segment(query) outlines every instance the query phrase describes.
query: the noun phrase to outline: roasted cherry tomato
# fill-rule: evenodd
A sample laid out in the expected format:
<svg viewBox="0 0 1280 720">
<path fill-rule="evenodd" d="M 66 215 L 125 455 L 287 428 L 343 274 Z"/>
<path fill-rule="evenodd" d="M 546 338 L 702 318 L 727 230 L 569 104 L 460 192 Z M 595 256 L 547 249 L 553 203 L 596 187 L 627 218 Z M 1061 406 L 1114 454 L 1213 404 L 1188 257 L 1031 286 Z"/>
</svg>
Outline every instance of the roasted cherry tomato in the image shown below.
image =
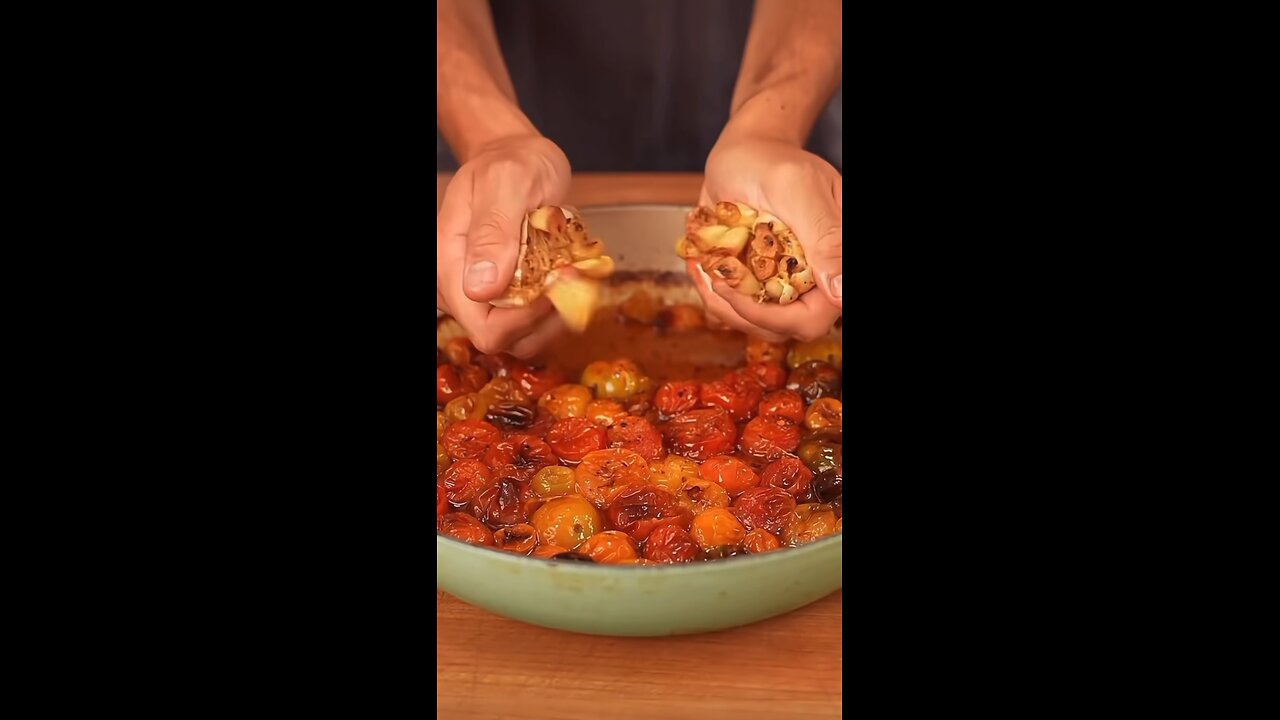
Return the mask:
<svg viewBox="0 0 1280 720">
<path fill-rule="evenodd" d="M 438 518 L 448 512 L 449 506 L 447 495 L 443 482 L 438 480 L 437 485 L 437 516 Z"/>
<path fill-rule="evenodd" d="M 606 515 L 613 527 L 637 541 L 643 541 L 657 528 L 672 525 L 688 527 L 693 514 L 680 504 L 676 495 L 658 486 L 649 484 L 630 484 L 614 493 Z"/>
<path fill-rule="evenodd" d="M 518 405 L 531 406 L 535 403 L 531 397 L 515 379 L 508 377 L 494 377 L 477 392 L 481 397 L 487 400 L 491 406 L 500 403 L 510 403 Z"/>
<path fill-rule="evenodd" d="M 771 487 L 751 488 L 734 500 L 731 508 L 736 516 L 749 531 L 760 528 L 779 536 L 786 530 L 796 507 L 795 499 L 786 491 Z"/>
<path fill-rule="evenodd" d="M 698 544 L 692 537 L 689 532 L 678 526 L 673 525 L 661 527 L 652 532 L 644 543 L 643 552 L 643 557 L 648 560 L 663 563 L 687 563 L 698 559 L 700 552 Z"/>
<path fill-rule="evenodd" d="M 586 386 L 575 384 L 564 384 L 550 390 L 539 397 L 538 405 L 559 419 L 563 419 L 571 417 L 585 417 L 588 403 L 592 401 L 591 391 Z"/>
<path fill-rule="evenodd" d="M 518 524 L 498 529 L 494 534 L 495 545 L 498 549 L 522 555 L 528 555 L 538 546 L 537 532 L 530 524 Z"/>
<path fill-rule="evenodd" d="M 783 540 L 789 545 L 796 546 L 808 543 L 835 534 L 838 520 L 835 515 L 834 510 L 828 505 L 812 503 L 797 506 L 784 532 Z"/>
<path fill-rule="evenodd" d="M 746 347 L 746 360 L 748 364 L 763 363 L 782 364 L 786 355 L 786 346 L 749 336 Z"/>
<path fill-rule="evenodd" d="M 571 495 L 548 501 L 533 514 L 532 524 L 538 533 L 540 543 L 544 545 L 557 545 L 572 551 L 601 529 L 601 518 L 595 507 L 581 497 Z"/>
<path fill-rule="evenodd" d="M 480 491 L 492 483 L 492 474 L 488 467 L 482 462 L 472 459 L 464 459 L 455 462 L 443 474 L 442 481 L 449 503 L 455 507 L 467 507 L 473 502 Z"/>
<path fill-rule="evenodd" d="M 525 432 L 536 437 L 545 437 L 558 420 L 555 416 L 540 407 L 536 412 L 534 421 Z"/>
<path fill-rule="evenodd" d="M 659 387 L 654 399 L 654 404 L 662 419 L 667 419 L 695 408 L 698 404 L 700 395 L 698 383 L 693 381 L 674 381 L 666 383 Z"/>
<path fill-rule="evenodd" d="M 457 397 L 445 405 L 444 414 L 447 420 L 453 422 L 464 420 L 483 420 L 487 414 L 490 404 L 489 400 L 477 393 L 468 393 Z"/>
<path fill-rule="evenodd" d="M 677 416 L 668 423 L 665 434 L 669 449 L 674 453 L 699 461 L 705 460 L 715 455 L 732 451 L 737 435 L 737 429 L 727 410 L 719 407 L 689 411 Z"/>
<path fill-rule="evenodd" d="M 766 390 L 776 390 L 784 387 L 788 376 L 787 371 L 780 365 L 769 363 L 755 363 L 747 366 L 742 372 L 753 380 L 761 387 Z"/>
<path fill-rule="evenodd" d="M 747 532 L 743 525 L 728 509 L 714 508 L 704 511 L 693 518 L 690 534 L 703 550 L 718 547 L 739 545 L 745 540 Z"/>
<path fill-rule="evenodd" d="M 540 469 L 534 476 L 532 483 L 532 488 L 536 495 L 545 499 L 567 495 L 574 492 L 576 482 L 574 472 L 571 468 L 560 466 L 551 466 Z"/>
<path fill-rule="evenodd" d="M 497 378 L 511 377 L 518 372 L 528 370 L 529 366 L 526 362 L 506 353 L 498 353 L 490 355 L 478 355 L 475 360 L 476 364 L 486 369 L 492 377 Z"/>
<path fill-rule="evenodd" d="M 829 429 L 842 430 L 842 402 L 836 398 L 825 397 L 817 400 L 809 407 L 805 415 L 804 424 L 809 430 L 824 430 Z"/>
<path fill-rule="evenodd" d="M 527 522 L 520 481 L 513 477 L 503 477 L 483 488 L 477 493 L 473 508 L 475 517 L 491 527 L 508 526 Z"/>
<path fill-rule="evenodd" d="M 805 398 L 806 402 L 812 402 L 823 397 L 840 397 L 841 379 L 839 371 L 829 364 L 821 361 L 812 361 L 804 364 L 792 370 L 789 375 L 786 387 L 798 391 Z"/>
<path fill-rule="evenodd" d="M 668 456 L 650 465 L 650 482 L 679 495 L 687 480 L 696 480 L 700 478 L 697 464 L 683 457 L 675 455 Z"/>
<path fill-rule="evenodd" d="M 443 405 L 464 394 L 476 392 L 488 382 L 488 377 L 484 370 L 475 366 L 466 366 L 442 365 L 437 368 L 437 405 Z"/>
<path fill-rule="evenodd" d="M 822 440 L 808 440 L 801 445 L 797 453 L 800 459 L 812 470 L 817 474 L 829 469 L 842 467 L 842 445 Z"/>
<path fill-rule="evenodd" d="M 785 419 L 757 417 L 744 424 L 738 446 L 743 452 L 754 457 L 769 459 L 775 459 L 795 450 L 800 443 L 801 436 L 798 424 Z"/>
<path fill-rule="evenodd" d="M 776 536 L 762 528 L 758 528 L 747 533 L 743 545 L 749 553 L 755 554 L 777 549 L 782 546 L 779 540 Z"/>
<path fill-rule="evenodd" d="M 526 368 L 512 372 L 512 377 L 520 387 L 526 397 L 536 400 L 552 389 L 565 384 L 569 378 L 561 371 L 554 368 L 536 369 Z"/>
<path fill-rule="evenodd" d="M 446 431 L 442 439 L 442 443 L 449 454 L 454 460 L 479 458 L 492 445 L 501 439 L 501 432 L 491 424 L 482 420 L 462 420 L 451 425 Z"/>
<path fill-rule="evenodd" d="M 764 468 L 762 475 L 763 486 L 779 488 L 798 498 L 805 497 L 810 490 L 813 473 L 798 459 L 792 456 L 785 456 L 774 461 Z"/>
<path fill-rule="evenodd" d="M 805 419 L 805 408 L 803 399 L 797 391 L 784 389 L 774 391 L 765 395 L 759 405 L 759 417 L 784 419 L 798 424 Z"/>
<path fill-rule="evenodd" d="M 569 552 L 566 548 L 554 545 L 538 544 L 534 549 L 531 556 L 536 558 L 545 559 L 552 559 L 561 554 Z"/>
<path fill-rule="evenodd" d="M 446 513 L 438 519 L 437 528 L 439 532 L 470 544 L 493 547 L 495 544 L 492 532 L 473 516 L 460 512 Z"/>
<path fill-rule="evenodd" d="M 542 468 L 558 464 L 559 458 L 548 443 L 534 436 L 521 434 L 510 436 L 495 443 L 488 448 L 483 456 L 485 463 L 493 470 L 495 477 L 511 476 L 523 481 L 531 479 Z"/>
<path fill-rule="evenodd" d="M 587 454 L 575 470 L 576 490 L 596 507 L 603 509 L 609 505 L 614 493 L 626 485 L 636 483 L 644 484 L 648 482 L 650 472 L 647 461 L 635 452 L 619 448 L 595 451 Z"/>
<path fill-rule="evenodd" d="M 607 430 L 607 436 L 610 446 L 628 449 L 633 451 L 650 461 L 659 460 L 667 454 L 663 446 L 663 438 L 657 429 L 643 417 L 628 417 L 620 420 Z"/>
<path fill-rule="evenodd" d="M 583 372 L 581 380 L 582 384 L 592 389 L 597 398 L 623 400 L 646 394 L 652 389 L 652 381 L 635 362 L 628 359 L 621 359 L 613 361 L 599 361 L 589 364 Z"/>
<path fill-rule="evenodd" d="M 740 422 L 752 417 L 762 396 L 762 391 L 759 385 L 753 380 L 737 373 L 729 373 L 724 379 L 703 384 L 700 389 L 700 404 L 705 407 L 720 407 L 726 410 L 735 422 Z"/>
<path fill-rule="evenodd" d="M 823 339 L 815 341 L 805 342 L 795 345 L 787 355 L 787 365 L 793 369 L 813 361 L 822 361 L 838 369 L 842 366 L 842 348 L 840 343 L 832 339 Z"/>
<path fill-rule="evenodd" d="M 721 508 L 729 506 L 731 499 L 728 493 L 721 485 L 714 481 L 700 478 L 694 478 L 685 482 L 678 495 L 683 505 L 695 513 L 700 513 L 713 508 Z"/>
<path fill-rule="evenodd" d="M 587 454 L 606 448 L 607 438 L 605 429 L 585 418 L 566 418 L 555 423 L 547 433 L 547 442 L 565 463 L 574 464 L 580 462 Z"/>
<path fill-rule="evenodd" d="M 730 497 L 737 497 L 747 490 L 759 486 L 761 478 L 752 468 L 740 459 L 730 456 L 718 456 L 709 459 L 701 465 L 699 471 L 701 478 L 715 482 L 723 487 Z"/>
<path fill-rule="evenodd" d="M 628 416 L 626 409 L 619 402 L 612 400 L 594 400 L 587 404 L 586 417 L 602 427 L 610 427 L 618 421 Z"/>
<path fill-rule="evenodd" d="M 606 531 L 594 535 L 579 547 L 576 551 L 591 557 L 596 563 L 609 564 L 626 564 L 639 558 L 639 552 L 635 543 L 627 534 L 617 531 Z"/>
<path fill-rule="evenodd" d="M 812 484 L 814 499 L 820 503 L 835 503 L 842 495 L 842 467 L 832 467 L 821 472 L 814 479 Z"/>
</svg>

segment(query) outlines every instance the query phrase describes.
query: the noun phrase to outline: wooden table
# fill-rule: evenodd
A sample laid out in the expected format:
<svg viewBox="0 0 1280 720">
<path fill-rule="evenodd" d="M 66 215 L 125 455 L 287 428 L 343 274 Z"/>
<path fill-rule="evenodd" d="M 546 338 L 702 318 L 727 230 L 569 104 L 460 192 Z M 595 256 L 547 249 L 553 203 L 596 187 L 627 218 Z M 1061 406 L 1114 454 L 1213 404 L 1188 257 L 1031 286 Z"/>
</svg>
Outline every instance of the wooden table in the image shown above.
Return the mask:
<svg viewBox="0 0 1280 720">
<path fill-rule="evenodd" d="M 665 638 L 605 638 L 544 629 L 498 616 L 437 591 L 437 715 L 443 720 L 607 718 L 611 720 L 748 719 L 793 720 L 842 717 L 842 591 L 787 615 L 742 628 L 700 635 Z M 698 174 L 577 174 L 566 202 L 576 206 L 625 203 L 695 203 L 702 180 Z M 450 176 L 441 173 L 437 177 L 437 208 Z"/>
</svg>

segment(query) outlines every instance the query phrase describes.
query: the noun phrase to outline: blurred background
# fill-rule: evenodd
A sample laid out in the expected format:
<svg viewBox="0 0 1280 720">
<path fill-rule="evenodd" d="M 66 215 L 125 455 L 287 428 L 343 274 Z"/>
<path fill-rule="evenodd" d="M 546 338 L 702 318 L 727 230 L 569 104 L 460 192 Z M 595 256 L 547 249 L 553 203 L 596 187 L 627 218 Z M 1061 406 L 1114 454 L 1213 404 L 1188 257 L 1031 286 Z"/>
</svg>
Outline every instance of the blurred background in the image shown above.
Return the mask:
<svg viewBox="0 0 1280 720">
<path fill-rule="evenodd" d="M 522 108 L 539 130 L 565 151 L 575 172 L 630 171 L 701 172 L 707 156 L 726 121 L 749 27 L 753 2 L 739 0 L 490 0 L 499 41 Z M 842 89 L 837 92 L 816 125 L 807 147 L 842 171 Z M 437 172 L 457 169 L 457 163 L 437 131 Z"/>
</svg>

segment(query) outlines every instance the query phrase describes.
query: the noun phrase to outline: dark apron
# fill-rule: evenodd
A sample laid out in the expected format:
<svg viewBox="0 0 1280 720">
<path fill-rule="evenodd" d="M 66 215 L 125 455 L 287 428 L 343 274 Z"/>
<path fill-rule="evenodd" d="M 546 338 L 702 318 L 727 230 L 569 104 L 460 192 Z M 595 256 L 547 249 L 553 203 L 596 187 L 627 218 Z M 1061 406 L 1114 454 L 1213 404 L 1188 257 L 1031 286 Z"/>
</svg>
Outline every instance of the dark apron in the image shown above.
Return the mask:
<svg viewBox="0 0 1280 720">
<path fill-rule="evenodd" d="M 734 0 L 491 0 L 498 37 L 522 108 L 539 130 L 563 149 L 575 171 L 699 171 L 726 121 L 750 23 L 752 3 Z M 842 168 L 841 92 L 837 92 L 810 137 L 809 148 L 838 168 Z M 456 170 L 456 162 L 437 133 L 437 170 Z"/>
</svg>

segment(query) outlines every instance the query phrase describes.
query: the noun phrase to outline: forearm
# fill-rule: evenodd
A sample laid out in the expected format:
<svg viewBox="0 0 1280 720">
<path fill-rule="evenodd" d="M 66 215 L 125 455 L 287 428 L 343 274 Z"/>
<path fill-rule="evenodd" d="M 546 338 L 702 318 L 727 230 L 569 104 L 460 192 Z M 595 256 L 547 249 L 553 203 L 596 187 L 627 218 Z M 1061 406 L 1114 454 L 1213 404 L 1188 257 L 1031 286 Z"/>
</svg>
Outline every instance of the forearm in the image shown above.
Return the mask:
<svg viewBox="0 0 1280 720">
<path fill-rule="evenodd" d="M 842 81 L 842 8 L 839 0 L 757 0 L 743 61 L 734 93 L 730 119 L 722 137 L 752 136 L 779 140 L 797 145 L 804 145 L 816 121 Z"/>
<path fill-rule="evenodd" d="M 518 107 L 515 92 L 501 53 L 487 0 L 437 0 L 437 124 L 460 162 L 466 162 L 482 145 L 500 138 L 538 133 Z"/>
</svg>

